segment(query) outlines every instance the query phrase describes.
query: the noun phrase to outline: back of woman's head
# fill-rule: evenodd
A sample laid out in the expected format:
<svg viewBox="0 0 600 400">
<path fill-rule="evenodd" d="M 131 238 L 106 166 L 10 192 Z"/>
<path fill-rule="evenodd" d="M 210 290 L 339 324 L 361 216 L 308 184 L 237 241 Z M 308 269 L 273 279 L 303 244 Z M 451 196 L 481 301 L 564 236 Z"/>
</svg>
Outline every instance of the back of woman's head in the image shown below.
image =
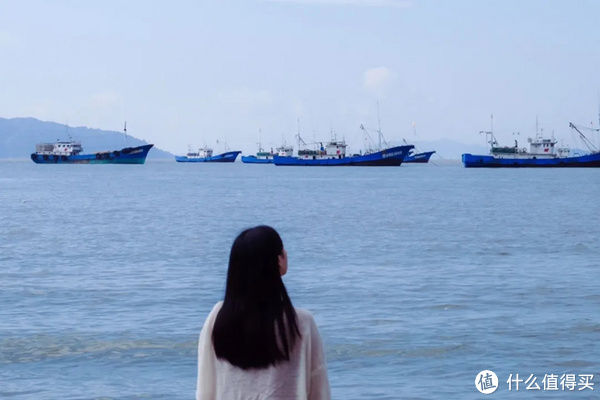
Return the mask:
<svg viewBox="0 0 600 400">
<path fill-rule="evenodd" d="M 264 368 L 282 361 L 288 360 L 296 340 L 300 335 L 297 325 L 296 315 L 282 280 L 280 270 L 280 257 L 285 257 L 283 244 L 279 235 L 273 228 L 266 226 L 258 226 L 241 232 L 234 242 L 231 249 L 224 302 L 216 318 L 212 334 L 213 343 L 217 357 L 243 369 L 256 368 Z"/>
</svg>

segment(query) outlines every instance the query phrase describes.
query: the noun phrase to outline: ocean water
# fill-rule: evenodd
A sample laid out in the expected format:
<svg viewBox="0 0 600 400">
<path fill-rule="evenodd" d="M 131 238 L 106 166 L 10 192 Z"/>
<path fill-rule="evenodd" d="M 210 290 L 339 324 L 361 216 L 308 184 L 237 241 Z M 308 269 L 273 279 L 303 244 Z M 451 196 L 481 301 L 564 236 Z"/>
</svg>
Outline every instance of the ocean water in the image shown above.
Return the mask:
<svg viewBox="0 0 600 400">
<path fill-rule="evenodd" d="M 229 249 L 235 236 L 245 227 L 269 223 L 280 232 L 289 256 L 289 270 L 284 280 L 294 304 L 313 312 L 323 338 L 334 399 L 482 399 L 474 384 L 476 373 L 487 368 L 500 376 L 499 389 L 489 398 L 591 398 L 600 391 L 600 169 L 574 169 L 466 170 L 457 165 L 407 165 L 397 168 L 316 168 L 261 165 L 194 165 L 150 161 L 145 166 L 36 165 L 30 162 L 0 162 L 0 399 L 189 399 L 194 397 L 196 370 L 196 340 L 207 313 L 223 294 Z M 524 390 L 509 392 L 505 381 L 510 374 L 536 375 L 540 386 L 544 374 L 594 374 L 595 391 L 556 392 Z"/>
</svg>

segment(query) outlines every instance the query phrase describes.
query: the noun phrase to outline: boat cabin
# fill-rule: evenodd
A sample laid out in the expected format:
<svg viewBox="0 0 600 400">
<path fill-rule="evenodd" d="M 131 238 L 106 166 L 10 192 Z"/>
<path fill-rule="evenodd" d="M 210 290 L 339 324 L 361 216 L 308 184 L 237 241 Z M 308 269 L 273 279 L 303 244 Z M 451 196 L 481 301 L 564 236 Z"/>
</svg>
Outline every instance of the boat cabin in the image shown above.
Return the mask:
<svg viewBox="0 0 600 400">
<path fill-rule="evenodd" d="M 272 159 L 274 155 L 274 153 L 272 152 L 260 151 L 256 153 L 256 157 L 260 159 Z"/>
<path fill-rule="evenodd" d="M 325 146 L 321 143 L 318 150 L 312 150 L 304 149 L 298 151 L 298 157 L 305 159 L 329 159 L 344 158 L 346 155 L 346 148 L 347 146 L 344 141 L 339 141 L 333 140 L 328 142 Z"/>
<path fill-rule="evenodd" d="M 555 144 L 558 142 L 554 139 L 549 139 L 538 137 L 534 138 L 536 139 L 529 138 L 528 141 L 530 144 L 530 154 L 535 155 L 556 155 L 555 148 Z"/>
<path fill-rule="evenodd" d="M 283 157 L 289 157 L 293 156 L 293 148 L 292 146 L 288 146 L 284 145 L 276 148 L 277 154 L 278 156 Z"/>
<path fill-rule="evenodd" d="M 81 144 L 82 143 L 70 141 L 58 141 L 54 143 L 42 143 L 36 145 L 36 153 L 42 155 L 63 155 L 65 156 L 76 155 L 83 151 Z"/>
<path fill-rule="evenodd" d="M 333 140 L 328 143 L 327 144 L 325 148 L 326 155 L 329 157 L 337 158 L 341 158 L 345 157 L 346 150 L 347 144 L 346 146 L 345 141 L 339 141 Z"/>
<path fill-rule="evenodd" d="M 199 148 L 197 152 L 188 152 L 187 155 L 188 158 L 207 158 L 212 157 L 213 153 L 212 149 L 205 146 L 206 147 L 203 147 Z"/>
</svg>

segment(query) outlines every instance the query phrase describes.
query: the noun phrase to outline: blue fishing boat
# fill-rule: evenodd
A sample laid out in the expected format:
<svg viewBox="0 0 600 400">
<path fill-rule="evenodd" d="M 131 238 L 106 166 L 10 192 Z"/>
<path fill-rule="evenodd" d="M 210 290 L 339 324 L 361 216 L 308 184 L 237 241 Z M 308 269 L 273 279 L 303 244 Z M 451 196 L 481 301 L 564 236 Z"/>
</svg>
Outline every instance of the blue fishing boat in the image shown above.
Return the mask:
<svg viewBox="0 0 600 400">
<path fill-rule="evenodd" d="M 293 155 L 293 147 L 284 145 L 276 148 L 276 152 L 273 152 L 272 148 L 270 152 L 265 152 L 259 144 L 259 151 L 254 155 L 246 156 L 242 156 L 242 162 L 246 163 L 255 164 L 270 164 L 274 163 L 274 156 L 284 157 L 288 157 Z"/>
<path fill-rule="evenodd" d="M 428 162 L 430 158 L 435 152 L 435 151 L 424 152 L 418 153 L 414 153 L 414 149 L 409 152 L 409 154 L 404 158 L 403 162 L 406 163 L 428 163 Z"/>
<path fill-rule="evenodd" d="M 256 164 L 272 164 L 273 162 L 273 158 L 275 154 L 273 152 L 269 152 L 259 151 L 256 155 L 242 156 L 241 159 L 243 163 Z"/>
<path fill-rule="evenodd" d="M 175 156 L 175 160 L 178 162 L 234 162 L 241 151 L 229 151 L 221 154 L 213 155 L 213 150 L 206 146 L 200 148 L 195 152 L 190 151 L 184 156 Z"/>
<path fill-rule="evenodd" d="M 431 156 L 437 151 L 420 152 L 416 153 L 416 148 L 412 150 L 404 160 L 405 163 L 428 163 Z M 417 136 L 416 129 L 416 124 L 414 121 L 412 124 L 414 136 Z M 406 144 L 408 144 L 405 138 L 403 141 Z"/>
<path fill-rule="evenodd" d="M 462 161 L 465 168 L 510 168 L 533 167 L 600 167 L 600 153 L 575 124 L 570 123 L 570 127 L 578 132 L 581 138 L 591 151 L 587 154 L 571 156 L 569 149 L 556 147 L 557 141 L 553 138 L 545 138 L 536 130 L 536 137 L 527 139 L 531 148 L 519 148 L 517 139 L 514 146 L 499 146 L 492 130 L 484 132 L 489 139 L 487 143 L 491 144 L 490 155 L 475 155 L 468 153 L 462 155 Z M 599 129 L 591 129 L 597 131 Z"/>
<path fill-rule="evenodd" d="M 31 154 L 32 161 L 39 164 L 144 164 L 147 154 L 154 144 L 132 147 L 126 147 L 119 150 L 98 152 L 89 154 L 81 154 L 83 150 L 81 143 L 73 141 L 58 141 L 54 143 L 42 143 L 36 145 L 36 152 Z"/>
<path fill-rule="evenodd" d="M 370 152 L 363 154 L 346 155 L 346 142 L 333 139 L 324 146 L 322 145 L 316 150 L 299 150 L 297 156 L 288 156 L 286 157 L 274 156 L 274 164 L 278 166 L 400 166 L 407 154 L 415 146 L 409 145 L 392 147 L 377 151 Z"/>
<path fill-rule="evenodd" d="M 506 168 L 533 167 L 600 167 L 600 153 L 596 153 L 570 157 L 561 157 L 557 156 L 550 158 L 536 158 L 540 155 L 530 154 L 525 157 L 518 158 L 516 157 L 500 157 L 496 154 L 488 155 L 474 155 L 466 153 L 462 155 L 462 161 L 465 168 L 479 168 L 483 167 L 492 168 L 497 168 L 501 167 Z"/>
</svg>

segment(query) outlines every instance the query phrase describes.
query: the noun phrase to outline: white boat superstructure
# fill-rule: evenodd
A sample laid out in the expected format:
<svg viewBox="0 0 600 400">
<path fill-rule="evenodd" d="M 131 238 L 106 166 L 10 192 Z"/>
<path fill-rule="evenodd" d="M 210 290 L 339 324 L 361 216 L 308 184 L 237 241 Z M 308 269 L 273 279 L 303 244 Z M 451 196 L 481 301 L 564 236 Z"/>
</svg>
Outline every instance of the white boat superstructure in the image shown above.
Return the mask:
<svg viewBox="0 0 600 400">
<path fill-rule="evenodd" d="M 346 155 L 346 151 L 347 145 L 344 140 L 337 140 L 334 138 L 324 145 L 322 142 L 315 143 L 319 149 L 314 150 L 306 149 L 298 150 L 298 158 L 303 159 L 329 159 L 344 158 Z M 302 143 L 306 144 L 302 139 Z"/>
<path fill-rule="evenodd" d="M 283 157 L 289 157 L 293 156 L 293 146 L 283 145 L 281 146 L 276 148 L 276 152 L 278 156 Z"/>
<path fill-rule="evenodd" d="M 199 148 L 196 152 L 189 150 L 186 156 L 191 159 L 202 159 L 212 157 L 213 153 L 213 149 L 212 149 L 207 146 L 204 146 Z"/>
<path fill-rule="evenodd" d="M 46 143 L 36 144 L 36 154 L 43 155 L 58 155 L 63 156 L 77 155 L 83 151 L 81 143 L 72 141 L 58 141 L 54 143 Z"/>
<path fill-rule="evenodd" d="M 259 145 L 259 150 L 256 154 L 256 158 L 262 160 L 272 160 L 275 154 L 271 148 L 271 151 L 266 151 L 261 147 Z"/>
<path fill-rule="evenodd" d="M 495 138 L 491 132 L 485 132 L 491 136 L 489 142 L 491 146 L 490 153 L 493 157 L 498 158 L 523 159 L 550 159 L 568 157 L 570 152 L 569 147 L 558 147 L 555 145 L 559 142 L 553 138 L 544 138 L 539 135 L 535 138 L 528 138 L 529 150 L 526 148 L 519 148 L 517 139 L 514 146 L 498 146 Z"/>
<path fill-rule="evenodd" d="M 536 118 L 536 134 L 535 138 L 529 137 L 527 140 L 529 144 L 529 151 L 526 147 L 520 148 L 516 139 L 514 146 L 499 146 L 493 132 L 493 115 L 491 115 L 491 127 L 490 131 L 479 131 L 486 135 L 487 142 L 490 144 L 490 155 L 499 159 L 550 159 L 568 157 L 570 152 L 569 148 L 555 146 L 559 142 L 554 138 L 543 138 L 543 130 L 538 130 Z"/>
</svg>

